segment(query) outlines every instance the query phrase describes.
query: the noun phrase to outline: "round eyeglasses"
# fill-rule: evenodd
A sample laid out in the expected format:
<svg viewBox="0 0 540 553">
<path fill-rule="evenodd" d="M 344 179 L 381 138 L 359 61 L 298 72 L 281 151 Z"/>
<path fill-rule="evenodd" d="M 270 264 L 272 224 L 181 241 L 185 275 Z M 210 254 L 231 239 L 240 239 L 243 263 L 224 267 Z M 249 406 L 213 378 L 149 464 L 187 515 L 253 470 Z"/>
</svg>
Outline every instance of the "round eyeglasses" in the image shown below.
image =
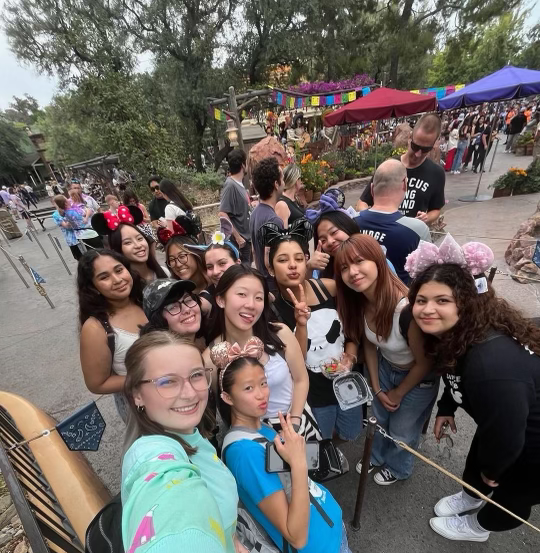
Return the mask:
<svg viewBox="0 0 540 553">
<path fill-rule="evenodd" d="M 175 266 L 179 264 L 187 264 L 189 254 L 185 253 L 180 253 L 178 256 L 174 257 L 172 256 L 168 258 L 167 262 L 169 266 Z"/>
<path fill-rule="evenodd" d="M 194 308 L 198 303 L 193 296 L 188 295 L 181 299 L 165 306 L 164 305 L 164 309 L 171 315 L 177 315 L 181 312 L 182 308 L 182 304 L 189 308 Z"/>
<path fill-rule="evenodd" d="M 165 399 L 171 399 L 177 397 L 181 392 L 184 387 L 186 381 L 189 381 L 191 387 L 196 391 L 201 392 L 209 389 L 211 382 L 211 378 L 212 368 L 207 368 L 203 369 L 197 369 L 192 372 L 187 379 L 176 375 L 167 375 L 152 379 L 141 380 L 141 384 L 153 383 L 159 395 Z"/>
</svg>

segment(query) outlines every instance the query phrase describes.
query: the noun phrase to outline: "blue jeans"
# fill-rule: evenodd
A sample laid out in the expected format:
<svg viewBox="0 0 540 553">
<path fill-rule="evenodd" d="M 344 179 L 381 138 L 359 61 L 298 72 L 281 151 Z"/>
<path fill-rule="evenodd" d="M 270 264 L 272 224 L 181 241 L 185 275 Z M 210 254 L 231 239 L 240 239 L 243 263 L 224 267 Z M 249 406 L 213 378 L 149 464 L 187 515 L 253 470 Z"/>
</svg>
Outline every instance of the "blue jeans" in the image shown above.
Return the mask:
<svg viewBox="0 0 540 553">
<path fill-rule="evenodd" d="M 467 146 L 467 140 L 459 140 L 457 146 L 456 152 L 452 164 L 451 171 L 455 171 L 459 170 L 461 163 L 463 155 Z"/>
<path fill-rule="evenodd" d="M 323 439 L 332 439 L 335 429 L 339 437 L 343 440 L 347 441 L 356 439 L 361 433 L 363 426 L 363 420 L 362 405 L 348 410 L 342 410 L 338 404 L 321 407 L 310 407 L 319 426 Z"/>
<path fill-rule="evenodd" d="M 421 382 L 404 396 L 397 411 L 393 412 L 387 411 L 377 397 L 374 397 L 372 407 L 373 415 L 377 418 L 378 424 L 382 427 L 394 438 L 407 444 L 412 448 L 417 448 L 423 426 L 431 412 L 437 397 L 440 377 L 430 374 Z M 376 431 L 371 456 L 371 462 L 377 466 L 386 466 L 396 478 L 401 480 L 406 479 L 412 474 L 414 457 Z M 388 391 L 398 386 L 408 374 L 408 370 L 400 369 L 394 366 L 379 354 L 379 383 L 383 391 Z"/>
</svg>

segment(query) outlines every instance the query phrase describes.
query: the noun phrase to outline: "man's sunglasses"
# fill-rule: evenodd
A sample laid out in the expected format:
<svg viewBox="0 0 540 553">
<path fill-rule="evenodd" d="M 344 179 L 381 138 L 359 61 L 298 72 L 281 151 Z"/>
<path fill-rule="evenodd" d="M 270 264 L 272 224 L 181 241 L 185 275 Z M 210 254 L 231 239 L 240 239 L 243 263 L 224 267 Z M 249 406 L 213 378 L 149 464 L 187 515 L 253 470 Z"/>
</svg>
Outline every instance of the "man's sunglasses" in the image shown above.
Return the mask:
<svg viewBox="0 0 540 553">
<path fill-rule="evenodd" d="M 416 144 L 411 138 L 411 149 L 415 152 L 422 151 L 422 153 L 426 154 L 433 150 L 434 146 L 434 145 L 427 147 L 428 146 L 423 146 Z"/>
<path fill-rule="evenodd" d="M 159 186 L 152 186 L 150 187 L 152 192 L 156 192 L 154 191 L 159 190 Z"/>
</svg>

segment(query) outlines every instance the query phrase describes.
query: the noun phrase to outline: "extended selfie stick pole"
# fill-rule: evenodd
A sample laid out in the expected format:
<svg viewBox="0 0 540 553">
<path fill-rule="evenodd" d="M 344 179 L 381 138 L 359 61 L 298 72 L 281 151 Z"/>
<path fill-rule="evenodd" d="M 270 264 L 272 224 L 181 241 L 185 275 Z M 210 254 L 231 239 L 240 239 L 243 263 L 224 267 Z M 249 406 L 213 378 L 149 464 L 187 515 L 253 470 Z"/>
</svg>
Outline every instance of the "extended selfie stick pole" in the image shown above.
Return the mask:
<svg viewBox="0 0 540 553">
<path fill-rule="evenodd" d="M 362 460 L 362 469 L 360 474 L 354 516 L 351 525 L 354 531 L 358 531 L 360 528 L 360 519 L 367 481 L 375 430 L 377 422 L 376 417 L 370 417 L 368 421 Z"/>
</svg>

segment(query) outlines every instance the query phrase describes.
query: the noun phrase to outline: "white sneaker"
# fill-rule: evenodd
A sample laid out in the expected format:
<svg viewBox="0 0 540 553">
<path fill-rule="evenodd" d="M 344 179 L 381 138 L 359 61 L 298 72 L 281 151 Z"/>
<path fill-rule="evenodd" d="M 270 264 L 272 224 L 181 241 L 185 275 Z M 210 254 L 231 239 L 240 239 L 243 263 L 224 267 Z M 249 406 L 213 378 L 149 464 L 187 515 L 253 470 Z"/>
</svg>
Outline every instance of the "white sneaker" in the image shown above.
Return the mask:
<svg viewBox="0 0 540 553">
<path fill-rule="evenodd" d="M 461 517 L 456 515 L 451 517 L 435 517 L 430 519 L 430 525 L 433 530 L 440 535 L 448 539 L 458 541 L 467 541 L 484 542 L 489 538 L 490 532 L 482 529 L 477 523 L 475 515 L 465 515 Z"/>
<path fill-rule="evenodd" d="M 434 510 L 435 514 L 439 517 L 447 517 L 464 513 L 471 510 L 480 508 L 484 505 L 485 501 L 474 498 L 462 491 L 457 493 L 443 498 L 435 505 Z"/>
<path fill-rule="evenodd" d="M 362 469 L 362 460 L 360 460 L 356 465 L 356 471 L 359 475 L 361 473 Z M 370 462 L 369 464 L 368 473 L 369 474 L 370 473 L 378 467 Z"/>
<path fill-rule="evenodd" d="M 386 468 L 384 468 L 374 476 L 374 481 L 379 485 L 383 486 L 387 486 L 392 484 L 398 481 L 398 480 L 390 470 Z"/>
</svg>

